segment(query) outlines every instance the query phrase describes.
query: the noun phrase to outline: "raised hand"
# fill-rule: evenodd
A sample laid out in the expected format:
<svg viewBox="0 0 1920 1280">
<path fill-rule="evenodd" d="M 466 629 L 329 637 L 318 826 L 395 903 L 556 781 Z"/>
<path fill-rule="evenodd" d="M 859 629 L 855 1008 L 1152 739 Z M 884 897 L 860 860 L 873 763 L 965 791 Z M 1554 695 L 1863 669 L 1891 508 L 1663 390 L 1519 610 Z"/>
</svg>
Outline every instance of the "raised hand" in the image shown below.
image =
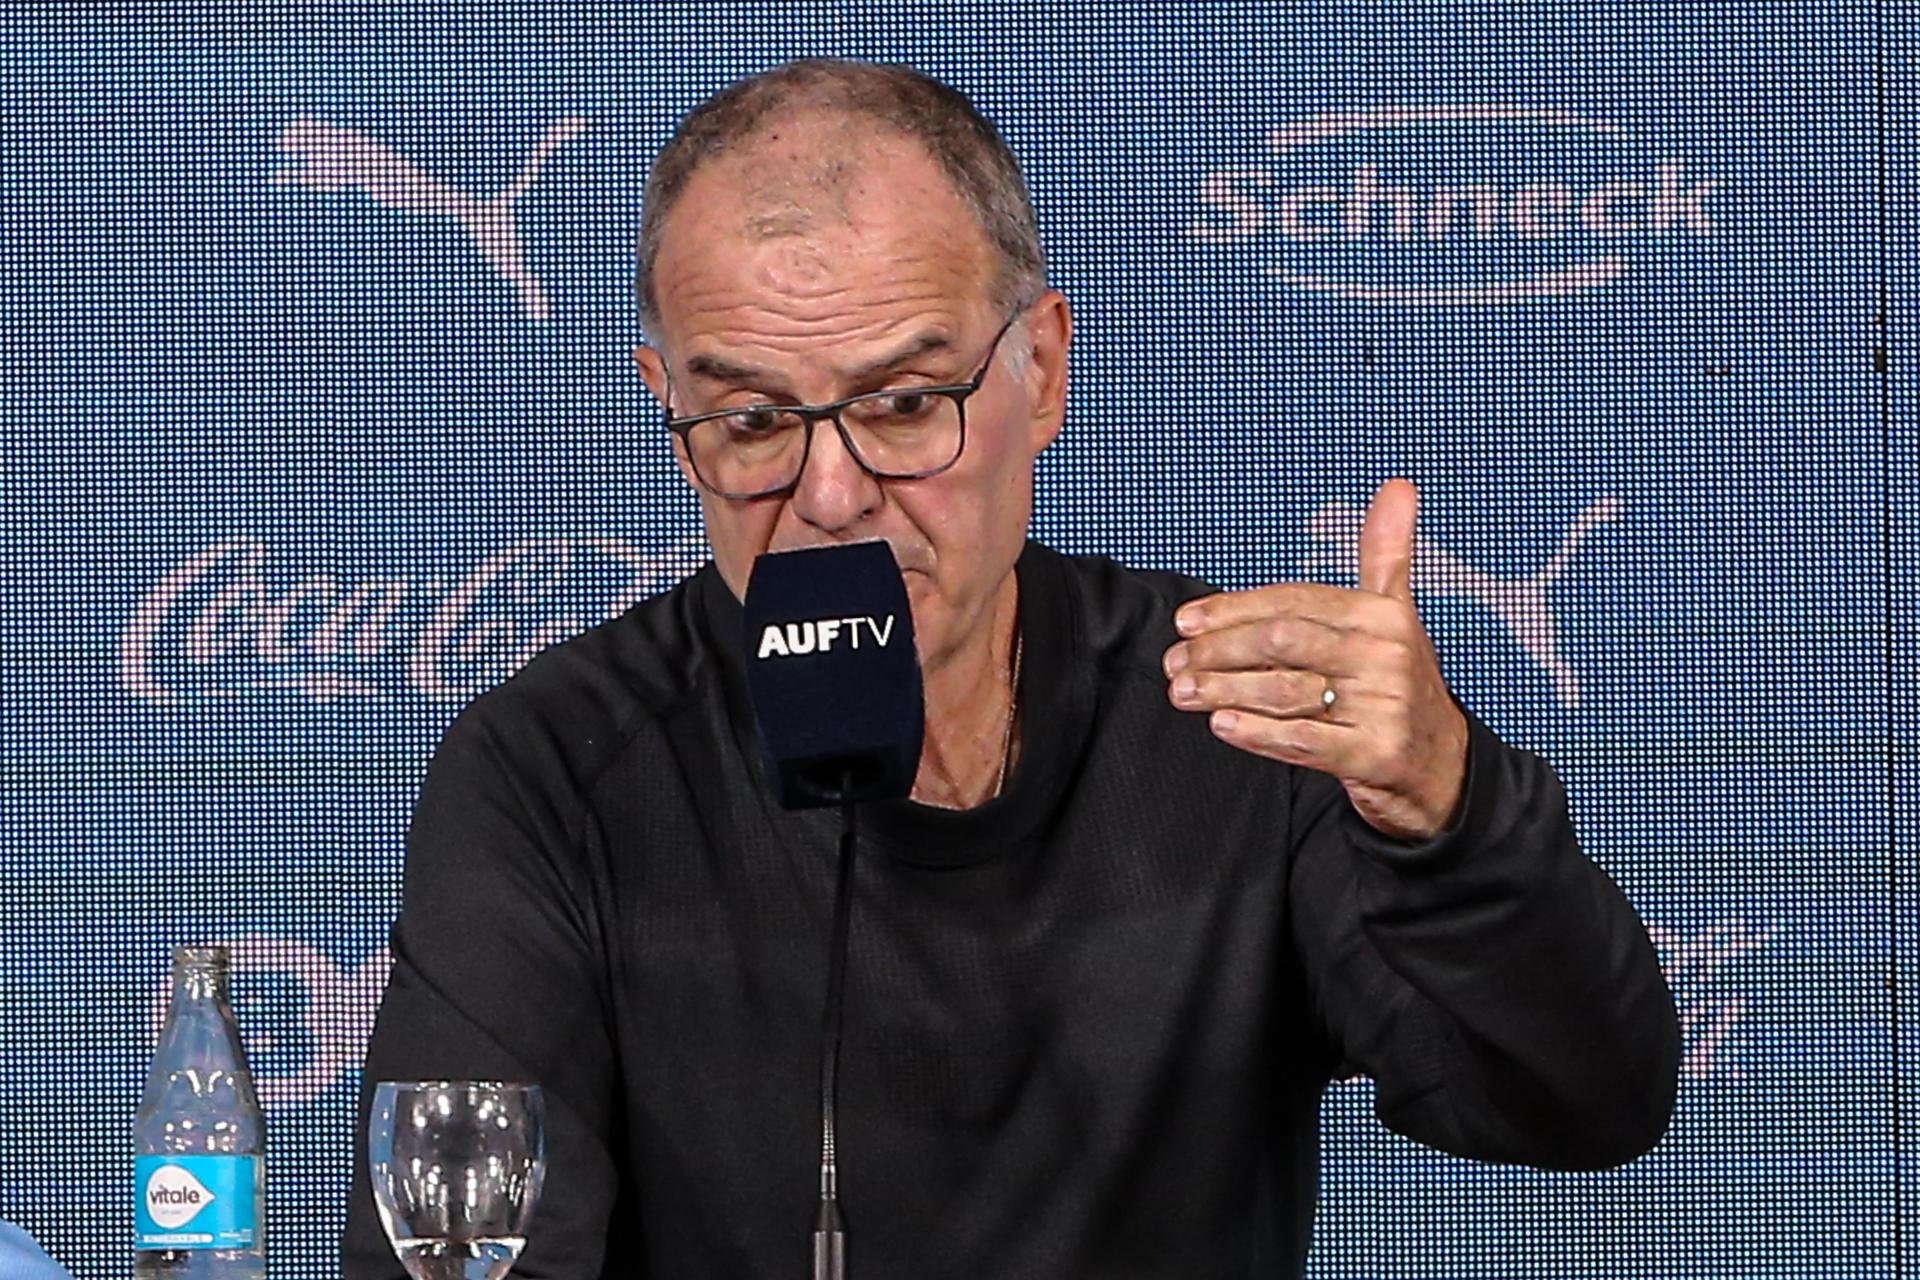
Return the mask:
<svg viewBox="0 0 1920 1280">
<path fill-rule="evenodd" d="M 1307 583 L 1281 583 L 1246 591 L 1218 593 L 1189 602 L 1176 611 L 1175 624 L 1183 638 L 1164 657 L 1171 700 L 1181 709 L 1210 713 L 1210 728 L 1222 741 L 1253 753 L 1332 774 L 1342 782 L 1361 818 L 1381 833 L 1404 840 L 1426 839 L 1449 827 L 1462 800 L 1467 763 L 1468 721 L 1445 687 L 1436 653 L 1415 608 L 1410 583 L 1419 492 L 1409 481 L 1395 479 L 1384 483 L 1372 499 L 1360 537 L 1358 590 Z"/>
</svg>

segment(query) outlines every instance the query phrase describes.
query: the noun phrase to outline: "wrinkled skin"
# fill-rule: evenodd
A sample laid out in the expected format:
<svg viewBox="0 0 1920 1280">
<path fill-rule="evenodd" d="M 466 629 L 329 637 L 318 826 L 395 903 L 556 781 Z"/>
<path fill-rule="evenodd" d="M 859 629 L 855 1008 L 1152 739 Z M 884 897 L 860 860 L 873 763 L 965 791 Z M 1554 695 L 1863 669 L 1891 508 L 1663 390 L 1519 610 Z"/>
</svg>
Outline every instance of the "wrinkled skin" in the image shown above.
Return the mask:
<svg viewBox="0 0 1920 1280">
<path fill-rule="evenodd" d="M 976 372 L 1005 316 L 990 301 L 995 260 L 985 234 L 930 158 L 909 142 L 867 133 L 857 139 L 858 162 L 849 165 L 845 127 L 831 120 L 791 121 L 748 153 L 716 158 L 697 170 L 667 220 L 655 266 L 660 330 L 635 355 L 652 392 L 678 415 L 752 401 L 819 403 L 892 385 L 965 382 Z M 1004 340 L 978 392 L 967 401 L 967 447 L 953 469 L 919 480 L 878 480 L 851 458 L 830 423 L 817 425 L 800 484 L 788 494 L 740 502 L 698 489 L 719 572 L 738 597 L 761 552 L 872 538 L 887 539 L 904 571 L 921 655 L 927 702 L 927 740 L 914 798 L 960 808 L 991 796 L 1007 749 L 1012 641 L 1018 605 L 1014 568 L 1031 516 L 1034 459 L 1060 430 L 1072 320 L 1065 297 L 1050 290 L 1029 307 Z M 701 363 L 735 366 L 725 378 L 698 371 Z M 689 483 L 697 483 L 676 439 L 676 453 Z M 1031 356 L 1017 373 L 1019 349 L 1030 344 Z"/>
</svg>

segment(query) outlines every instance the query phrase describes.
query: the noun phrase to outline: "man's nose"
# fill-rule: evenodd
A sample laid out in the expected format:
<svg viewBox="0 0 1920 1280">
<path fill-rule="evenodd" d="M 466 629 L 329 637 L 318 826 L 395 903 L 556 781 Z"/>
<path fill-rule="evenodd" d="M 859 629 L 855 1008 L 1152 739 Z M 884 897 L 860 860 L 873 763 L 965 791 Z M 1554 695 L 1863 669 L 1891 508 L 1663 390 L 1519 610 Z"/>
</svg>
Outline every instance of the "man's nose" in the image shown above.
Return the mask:
<svg viewBox="0 0 1920 1280">
<path fill-rule="evenodd" d="M 878 510 L 883 498 L 879 483 L 851 454 L 833 421 L 824 418 L 811 425 L 812 437 L 804 467 L 788 502 L 795 514 L 807 523 L 830 533 L 852 527 Z"/>
</svg>

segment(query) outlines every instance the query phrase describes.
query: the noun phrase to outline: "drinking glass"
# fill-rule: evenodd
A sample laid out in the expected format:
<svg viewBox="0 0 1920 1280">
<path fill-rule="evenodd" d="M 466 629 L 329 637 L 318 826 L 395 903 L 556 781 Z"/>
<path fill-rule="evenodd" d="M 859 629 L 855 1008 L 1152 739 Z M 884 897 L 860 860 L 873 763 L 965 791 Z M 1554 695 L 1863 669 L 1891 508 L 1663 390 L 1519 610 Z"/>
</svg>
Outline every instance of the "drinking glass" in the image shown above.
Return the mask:
<svg viewBox="0 0 1920 1280">
<path fill-rule="evenodd" d="M 542 1096 L 537 1085 L 480 1081 L 382 1082 L 376 1084 L 368 1133 L 372 1187 L 382 1224 L 396 1253 L 413 1280 L 502 1280 L 524 1247 L 527 1225 L 539 1195 L 545 1168 Z"/>
</svg>

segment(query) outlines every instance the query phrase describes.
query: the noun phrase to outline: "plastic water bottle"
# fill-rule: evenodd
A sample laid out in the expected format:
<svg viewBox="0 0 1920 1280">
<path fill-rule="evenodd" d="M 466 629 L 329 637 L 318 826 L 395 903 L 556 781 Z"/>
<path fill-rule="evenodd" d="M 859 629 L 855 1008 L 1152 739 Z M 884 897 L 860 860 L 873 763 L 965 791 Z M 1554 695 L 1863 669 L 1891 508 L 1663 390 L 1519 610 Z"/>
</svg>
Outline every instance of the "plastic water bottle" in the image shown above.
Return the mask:
<svg viewBox="0 0 1920 1280">
<path fill-rule="evenodd" d="M 190 1280 L 259 1280 L 264 1274 L 264 1122 L 230 1004 L 228 950 L 218 946 L 182 946 L 173 951 L 171 1001 L 135 1122 L 135 1278 L 144 1280 L 162 1277 Z"/>
</svg>

